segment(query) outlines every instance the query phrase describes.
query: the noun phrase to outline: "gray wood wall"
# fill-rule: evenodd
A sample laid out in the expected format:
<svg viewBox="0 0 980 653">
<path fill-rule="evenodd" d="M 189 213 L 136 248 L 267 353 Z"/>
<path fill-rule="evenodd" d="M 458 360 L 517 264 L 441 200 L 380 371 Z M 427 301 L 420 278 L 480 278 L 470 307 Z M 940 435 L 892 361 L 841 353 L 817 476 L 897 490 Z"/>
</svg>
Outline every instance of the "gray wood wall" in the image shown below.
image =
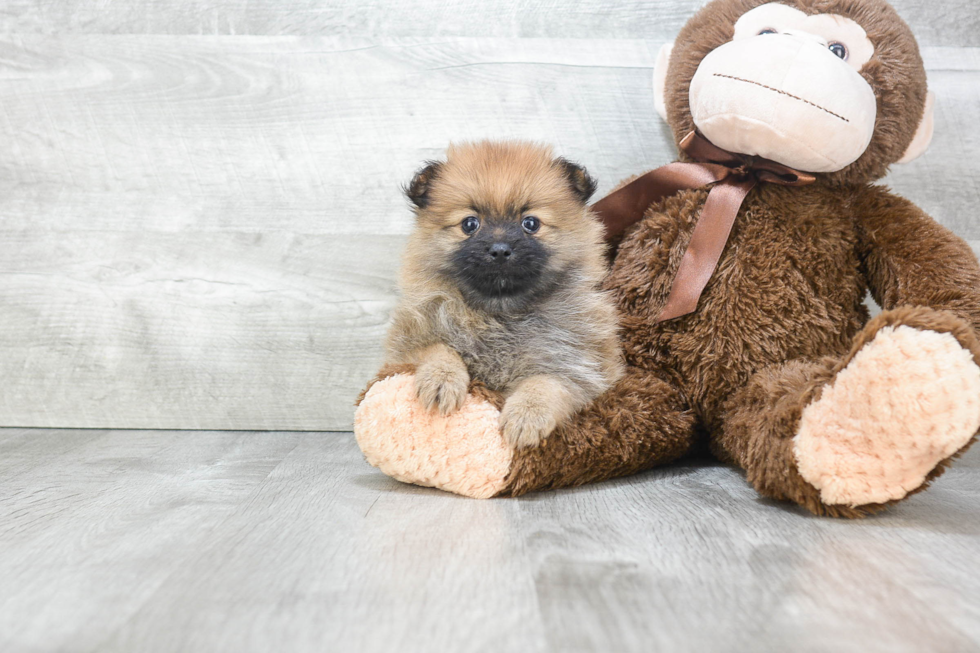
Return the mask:
<svg viewBox="0 0 980 653">
<path fill-rule="evenodd" d="M 530 3 L 478 0 L 368 3 L 357 0 L 229 0 L 197 4 L 182 0 L 4 0 L 0 13 L 0 426 L 208 429 L 349 430 L 353 399 L 379 363 L 379 346 L 394 298 L 394 275 L 411 216 L 398 189 L 423 159 L 438 157 L 451 138 L 522 137 L 554 143 L 560 152 L 587 165 L 601 179 L 600 195 L 623 176 L 666 162 L 674 156 L 668 133 L 652 109 L 651 68 L 660 45 L 671 38 L 700 2 L 693 0 L 646 1 L 564 0 Z M 936 140 L 926 157 L 894 171 L 887 182 L 980 248 L 980 22 L 974 0 L 951 0 L 938 12 L 929 0 L 895 1 L 919 38 L 938 103 Z"/>
</svg>

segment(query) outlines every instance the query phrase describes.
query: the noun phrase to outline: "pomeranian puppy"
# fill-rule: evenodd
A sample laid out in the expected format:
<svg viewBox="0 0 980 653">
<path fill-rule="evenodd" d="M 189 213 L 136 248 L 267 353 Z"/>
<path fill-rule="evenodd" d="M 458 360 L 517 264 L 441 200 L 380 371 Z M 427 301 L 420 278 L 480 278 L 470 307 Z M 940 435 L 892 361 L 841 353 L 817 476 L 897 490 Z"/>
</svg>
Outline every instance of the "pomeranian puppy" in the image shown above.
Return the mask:
<svg viewBox="0 0 980 653">
<path fill-rule="evenodd" d="M 616 312 L 611 300 L 598 288 L 606 271 L 602 227 L 585 205 L 597 186 L 584 168 L 553 155 L 550 148 L 529 142 L 485 142 L 450 145 L 445 162 L 431 162 L 418 172 L 405 190 L 414 207 L 416 226 L 407 243 L 400 278 L 401 296 L 386 341 L 387 364 L 414 364 L 417 396 L 425 407 L 448 414 L 459 409 L 466 397 L 471 377 L 505 396 L 500 425 L 507 442 L 517 448 L 536 446 L 557 427 L 612 385 L 623 373 Z"/>
</svg>

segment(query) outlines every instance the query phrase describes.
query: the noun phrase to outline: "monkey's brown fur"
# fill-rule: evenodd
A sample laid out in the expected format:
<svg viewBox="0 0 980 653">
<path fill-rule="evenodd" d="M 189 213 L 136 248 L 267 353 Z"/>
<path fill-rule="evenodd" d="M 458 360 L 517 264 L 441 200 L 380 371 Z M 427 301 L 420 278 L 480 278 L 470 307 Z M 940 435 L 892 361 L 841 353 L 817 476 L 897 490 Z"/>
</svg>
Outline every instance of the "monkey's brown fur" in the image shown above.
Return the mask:
<svg viewBox="0 0 980 653">
<path fill-rule="evenodd" d="M 575 485 L 632 473 L 673 460 L 706 446 L 720 459 L 741 466 L 753 486 L 764 496 L 792 501 L 817 514 L 859 518 L 889 504 L 825 504 L 819 491 L 800 476 L 792 448 L 804 411 L 882 329 L 900 326 L 951 334 L 980 366 L 980 266 L 968 245 L 909 202 L 872 183 L 902 157 L 924 112 L 926 79 L 917 45 L 904 21 L 882 0 L 781 0 L 809 14 L 841 14 L 860 23 L 877 50 L 861 73 L 875 91 L 879 108 L 874 136 L 864 155 L 842 171 L 817 175 L 817 183 L 800 188 L 760 184 L 745 199 L 718 267 L 704 291 L 695 314 L 656 324 L 708 191 L 684 191 L 648 209 L 642 220 L 625 233 L 605 284 L 619 306 L 627 370 L 623 379 L 540 447 L 516 452 L 504 495 L 518 495 L 535 490 Z M 696 14 L 678 36 L 667 75 L 667 119 L 678 141 L 695 127 L 688 106 L 689 83 L 704 56 L 732 38 L 736 18 L 769 0 L 715 0 Z M 872 321 L 862 301 L 868 290 L 885 311 Z M 923 490 L 951 461 L 941 460 L 912 493 Z"/>
<path fill-rule="evenodd" d="M 406 192 L 416 204 L 416 226 L 406 246 L 400 282 L 402 296 L 386 341 L 387 363 L 394 365 L 408 363 L 417 366 L 415 378 L 419 397 L 424 405 L 450 414 L 463 404 L 471 377 L 507 397 L 500 422 L 507 440 L 519 446 L 532 446 L 613 384 L 622 375 L 622 358 L 617 339 L 618 322 L 610 298 L 598 288 L 606 272 L 601 226 L 584 205 L 595 186 L 584 170 L 552 155 L 550 148 L 522 142 L 483 142 L 450 146 L 445 163 L 431 164 L 418 174 Z M 540 230 L 522 237 L 537 240 L 546 263 L 530 293 L 550 278 L 554 282 L 527 301 L 508 297 L 475 301 L 462 290 L 463 284 L 450 262 L 468 237 L 459 225 L 471 215 L 482 219 L 480 229 L 496 229 L 507 222 L 518 224 L 530 213 L 540 220 Z M 517 251 L 511 265 L 524 265 Z"/>
</svg>

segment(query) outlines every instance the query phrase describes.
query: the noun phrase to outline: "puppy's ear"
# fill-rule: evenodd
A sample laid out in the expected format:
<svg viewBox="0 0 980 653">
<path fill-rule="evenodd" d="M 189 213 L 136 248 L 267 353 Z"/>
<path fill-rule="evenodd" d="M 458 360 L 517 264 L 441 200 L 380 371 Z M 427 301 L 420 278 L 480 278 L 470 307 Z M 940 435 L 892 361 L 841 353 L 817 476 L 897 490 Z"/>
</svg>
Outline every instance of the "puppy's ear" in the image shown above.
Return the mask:
<svg viewBox="0 0 980 653">
<path fill-rule="evenodd" d="M 563 158 L 557 158 L 556 163 L 562 170 L 569 182 L 573 191 L 583 204 L 587 202 L 594 193 L 597 187 L 597 183 L 589 174 L 585 168 L 569 161 Z"/>
<path fill-rule="evenodd" d="M 406 195 L 411 202 L 416 206 L 423 209 L 429 204 L 430 198 L 429 193 L 432 181 L 437 177 L 443 164 L 439 162 L 428 161 L 422 169 L 417 172 L 410 183 L 404 189 Z"/>
</svg>

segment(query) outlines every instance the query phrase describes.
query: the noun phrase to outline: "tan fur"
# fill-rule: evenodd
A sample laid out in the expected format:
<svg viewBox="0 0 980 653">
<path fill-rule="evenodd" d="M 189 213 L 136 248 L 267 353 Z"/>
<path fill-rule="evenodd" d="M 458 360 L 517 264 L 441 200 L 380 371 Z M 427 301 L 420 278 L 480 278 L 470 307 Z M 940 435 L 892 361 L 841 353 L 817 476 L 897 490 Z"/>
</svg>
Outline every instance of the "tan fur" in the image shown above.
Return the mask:
<svg viewBox="0 0 980 653">
<path fill-rule="evenodd" d="M 617 319 L 611 300 L 598 288 L 606 272 L 601 227 L 574 188 L 580 181 L 546 147 L 524 142 L 483 142 L 450 146 L 445 164 L 432 164 L 416 177 L 408 193 L 424 199 L 416 211 L 416 228 L 409 237 L 400 278 L 401 299 L 385 344 L 388 365 L 417 365 L 416 383 L 422 404 L 449 414 L 461 406 L 470 375 L 514 401 L 503 409 L 501 423 L 507 440 L 516 446 L 532 446 L 612 384 L 621 374 L 622 363 L 617 334 Z M 469 302 L 446 264 L 467 237 L 459 225 L 469 215 L 505 216 L 516 221 L 530 212 L 541 220 L 541 229 L 534 235 L 550 252 L 546 271 L 561 275 L 562 285 L 531 306 L 514 311 L 503 305 L 496 311 Z"/>
<path fill-rule="evenodd" d="M 521 448 L 535 446 L 552 432 L 559 424 L 563 424 L 587 403 L 580 394 L 570 390 L 561 378 L 553 375 L 537 375 L 521 380 L 505 403 L 501 416 L 501 428 L 505 439 L 512 447 Z"/>
<path fill-rule="evenodd" d="M 444 415 L 453 413 L 461 407 L 465 399 L 470 380 L 466 366 L 459 354 L 445 344 L 437 343 L 416 351 L 413 362 L 418 366 L 415 375 L 415 381 L 418 399 L 427 410 L 437 409 Z"/>
</svg>

